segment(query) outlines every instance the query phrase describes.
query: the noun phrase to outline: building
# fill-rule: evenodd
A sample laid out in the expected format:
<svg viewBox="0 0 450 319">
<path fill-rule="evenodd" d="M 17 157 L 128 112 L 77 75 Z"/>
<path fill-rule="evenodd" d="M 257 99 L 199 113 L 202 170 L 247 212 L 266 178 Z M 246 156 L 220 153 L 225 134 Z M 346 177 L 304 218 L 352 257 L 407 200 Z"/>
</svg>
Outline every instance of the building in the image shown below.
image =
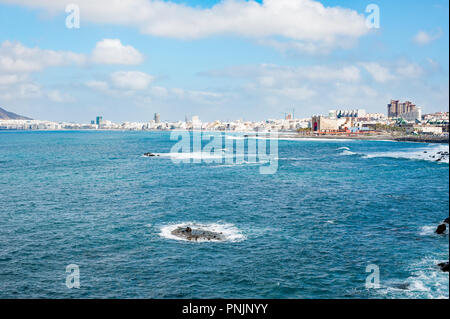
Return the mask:
<svg viewBox="0 0 450 319">
<path fill-rule="evenodd" d="M 160 123 L 160 114 L 158 113 L 154 113 L 154 121 L 156 124 Z"/>
<path fill-rule="evenodd" d="M 344 125 L 345 120 L 341 119 L 334 118 L 322 116 L 313 116 L 311 120 L 311 127 L 313 132 L 335 132 L 339 130 L 342 125 L 343 123 Z"/>
<path fill-rule="evenodd" d="M 103 120 L 102 116 L 97 116 L 96 119 L 95 124 L 100 125 L 102 124 Z"/>
<path fill-rule="evenodd" d="M 363 109 L 357 109 L 353 110 L 330 110 L 329 113 L 329 117 L 332 118 L 352 118 L 365 117 L 366 115 L 366 111 Z"/>
<path fill-rule="evenodd" d="M 402 103 L 399 102 L 399 100 L 391 100 L 391 103 L 387 105 L 388 118 L 403 118 L 404 120 L 411 121 L 419 120 L 420 121 L 422 116 L 421 112 L 421 108 L 418 107 L 410 101 L 406 101 Z"/>
<path fill-rule="evenodd" d="M 192 116 L 192 128 L 201 128 L 202 123 L 199 118 L 199 116 Z"/>
</svg>

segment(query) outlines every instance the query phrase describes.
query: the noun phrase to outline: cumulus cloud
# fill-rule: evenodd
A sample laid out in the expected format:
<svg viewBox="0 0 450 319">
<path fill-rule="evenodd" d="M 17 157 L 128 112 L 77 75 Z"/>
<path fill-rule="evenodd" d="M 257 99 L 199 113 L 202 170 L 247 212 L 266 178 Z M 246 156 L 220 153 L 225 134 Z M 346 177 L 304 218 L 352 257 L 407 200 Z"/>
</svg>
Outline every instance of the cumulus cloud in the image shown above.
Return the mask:
<svg viewBox="0 0 450 319">
<path fill-rule="evenodd" d="M 154 0 L 129 0 L 119 1 L 99 0 L 95 1 L 87 0 L 77 0 L 84 21 L 113 24 L 136 27 L 143 33 L 155 36 L 183 39 L 195 39 L 218 35 L 235 35 L 261 39 L 271 37 L 281 37 L 293 40 L 299 41 L 304 50 L 317 50 L 321 43 L 332 44 L 339 44 L 343 38 L 356 39 L 370 32 L 365 24 L 365 17 L 353 10 L 337 7 L 326 7 L 316 0 L 265 0 L 261 3 L 251 0 L 224 0 L 210 8 L 193 7 L 168 1 Z M 0 0 L 3 2 L 20 4 L 30 7 L 43 9 L 52 13 L 63 12 L 66 4 L 66 0 L 37 0 L 33 1 L 21 0 Z M 313 43 L 314 47 L 310 46 L 308 42 Z"/>
<path fill-rule="evenodd" d="M 421 30 L 414 36 L 413 41 L 414 43 L 420 46 L 425 46 L 438 39 L 442 36 L 442 30 L 439 30 L 435 32 L 429 32 Z"/>
<path fill-rule="evenodd" d="M 319 82 L 336 81 L 355 82 L 360 80 L 360 70 L 355 66 L 341 66 L 343 67 L 314 65 L 309 66 L 293 67 L 268 64 L 260 64 L 262 65 L 232 67 L 221 70 L 216 70 L 200 73 L 200 75 L 214 77 L 230 77 L 253 78 L 257 78 L 260 83 L 265 86 L 286 85 L 291 85 L 294 83 L 301 83 L 306 80 L 310 81 Z"/>
<path fill-rule="evenodd" d="M 123 45 L 119 39 L 103 39 L 97 43 L 91 55 L 76 53 L 68 51 L 59 51 L 42 49 L 37 47 L 32 48 L 24 46 L 23 43 L 6 41 L 2 42 L 0 46 L 0 71 L 6 73 L 28 73 L 41 71 L 49 67 L 74 66 L 82 66 L 88 63 L 105 64 L 133 65 L 140 64 L 143 60 L 143 55 L 137 50 L 129 45 Z"/>
<path fill-rule="evenodd" d="M 22 82 L 23 82 L 29 78 L 25 75 L 11 74 L 0 74 L 0 86 L 7 86 L 12 84 L 16 84 Z"/>
<path fill-rule="evenodd" d="M 359 63 L 373 78 L 376 82 L 382 83 L 399 80 L 412 79 L 420 77 L 424 72 L 423 68 L 419 65 L 415 63 L 410 62 L 403 60 L 392 63 L 365 62 Z"/>
<path fill-rule="evenodd" d="M 4 41 L 0 46 L 0 71 L 11 73 L 27 73 L 44 70 L 44 68 L 56 66 L 79 65 L 86 63 L 86 55 L 65 51 L 46 50 L 38 48 L 29 48 L 17 42 Z"/>
<path fill-rule="evenodd" d="M 153 77 L 143 72 L 135 71 L 119 71 L 111 74 L 111 81 L 112 85 L 119 89 L 134 90 L 143 90 L 148 88 L 149 84 L 153 81 Z"/>
<path fill-rule="evenodd" d="M 47 95 L 48 99 L 54 102 L 59 103 L 67 102 L 71 102 L 75 101 L 74 97 L 67 93 L 63 93 L 57 90 L 52 90 L 48 92 L 47 91 Z"/>
<path fill-rule="evenodd" d="M 92 53 L 91 59 L 93 63 L 104 64 L 136 65 L 139 64 L 143 61 L 143 55 L 137 50 L 133 47 L 129 45 L 123 45 L 119 39 L 104 39 L 97 43 Z"/>
<path fill-rule="evenodd" d="M 93 81 L 89 81 L 85 84 L 89 87 L 93 89 L 104 91 L 108 90 L 109 88 L 109 86 L 107 82 L 103 81 L 99 81 L 91 80 Z"/>
<path fill-rule="evenodd" d="M 391 73 L 390 69 L 376 62 L 363 62 L 365 63 L 360 63 L 360 64 L 373 78 L 376 82 L 382 83 L 395 79 L 395 76 Z"/>
</svg>

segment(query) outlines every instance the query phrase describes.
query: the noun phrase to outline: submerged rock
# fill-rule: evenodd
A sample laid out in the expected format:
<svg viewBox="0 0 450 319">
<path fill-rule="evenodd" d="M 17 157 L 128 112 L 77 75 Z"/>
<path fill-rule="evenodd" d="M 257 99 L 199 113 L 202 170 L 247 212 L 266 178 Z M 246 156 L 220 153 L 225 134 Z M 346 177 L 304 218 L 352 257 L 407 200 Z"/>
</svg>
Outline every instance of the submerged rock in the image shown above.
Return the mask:
<svg viewBox="0 0 450 319">
<path fill-rule="evenodd" d="M 439 234 L 443 234 L 446 230 L 446 225 L 444 224 L 442 224 L 438 226 L 435 232 L 435 233 Z"/>
<path fill-rule="evenodd" d="M 408 290 L 410 285 L 409 283 L 400 283 L 402 284 L 398 284 L 394 285 L 394 288 L 405 290 Z"/>
<path fill-rule="evenodd" d="M 444 223 L 449 224 L 449 217 L 447 217 L 444 221 Z"/>
<path fill-rule="evenodd" d="M 438 265 L 442 271 L 447 272 L 449 272 L 450 266 L 449 267 L 449 262 L 442 262 L 444 263 L 439 263 Z"/>
<path fill-rule="evenodd" d="M 159 155 L 152 153 L 149 152 L 142 154 L 147 157 L 155 157 L 159 156 Z"/>
<path fill-rule="evenodd" d="M 205 230 L 201 229 L 193 229 L 190 227 L 179 227 L 177 228 L 171 232 L 172 235 L 191 241 L 205 240 L 212 241 L 210 240 L 217 241 L 221 241 L 225 240 L 225 238 L 222 233 L 219 233 Z"/>
</svg>

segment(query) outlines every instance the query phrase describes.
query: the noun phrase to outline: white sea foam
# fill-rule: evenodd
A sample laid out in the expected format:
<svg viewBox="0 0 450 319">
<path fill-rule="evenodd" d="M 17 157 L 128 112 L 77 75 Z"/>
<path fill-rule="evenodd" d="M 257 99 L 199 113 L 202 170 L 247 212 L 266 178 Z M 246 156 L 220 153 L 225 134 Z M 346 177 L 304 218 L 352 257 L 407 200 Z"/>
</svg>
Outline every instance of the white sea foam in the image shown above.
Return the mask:
<svg viewBox="0 0 450 319">
<path fill-rule="evenodd" d="M 357 155 L 357 153 L 347 150 L 343 150 L 339 155 L 344 156 Z"/>
<path fill-rule="evenodd" d="M 297 142 L 305 141 L 309 141 L 328 142 L 351 142 L 355 141 L 351 139 L 327 138 L 306 138 L 300 137 L 302 138 L 294 137 L 274 137 L 254 136 L 250 136 L 252 135 L 244 137 L 245 136 L 226 136 L 227 139 L 233 140 L 254 139 L 270 140 L 289 141 L 299 141 Z"/>
<path fill-rule="evenodd" d="M 440 259 L 427 257 L 411 265 L 408 270 L 411 274 L 407 279 L 401 282 L 388 282 L 378 290 L 377 288 L 377 293 L 383 294 L 390 298 L 423 298 L 434 299 L 449 298 L 449 288 L 448 273 L 441 271 L 437 265 L 439 263 L 444 261 Z M 448 254 L 445 258 L 448 260 Z"/>
<path fill-rule="evenodd" d="M 437 228 L 437 223 L 436 225 L 428 226 L 424 226 L 420 228 L 420 232 L 418 233 L 422 236 L 430 236 L 437 235 L 435 232 Z M 448 232 L 448 228 L 447 226 L 445 233 L 446 235 Z"/>
<path fill-rule="evenodd" d="M 422 160 L 436 162 L 437 159 L 442 157 L 438 152 L 449 152 L 449 145 L 429 145 L 431 146 L 411 150 L 407 151 L 398 151 L 384 152 L 380 152 L 365 154 L 362 158 L 378 158 L 382 157 L 391 158 L 405 159 L 418 160 Z M 449 163 L 449 156 L 443 156 L 439 163 Z"/>
<path fill-rule="evenodd" d="M 182 223 L 172 224 L 161 226 L 160 231 L 161 229 L 160 236 L 169 239 L 184 241 L 188 241 L 187 239 L 181 238 L 172 234 L 172 231 L 180 227 L 186 227 L 188 226 L 192 228 L 208 231 L 220 233 L 224 236 L 226 242 L 237 242 L 245 240 L 246 236 L 242 234 L 240 230 L 232 224 L 228 223 L 208 223 L 186 222 Z M 207 240 L 198 240 L 198 242 L 210 242 Z"/>
<path fill-rule="evenodd" d="M 187 152 L 181 153 L 183 152 L 161 153 L 155 153 L 156 156 L 174 159 L 181 159 L 179 160 L 188 159 L 213 159 L 232 158 L 235 156 L 239 157 L 239 154 L 227 153 L 222 149 L 217 152 L 213 153 L 209 152 Z"/>
<path fill-rule="evenodd" d="M 338 148 L 336 149 L 338 150 L 351 150 L 347 147 L 340 147 Z"/>
</svg>

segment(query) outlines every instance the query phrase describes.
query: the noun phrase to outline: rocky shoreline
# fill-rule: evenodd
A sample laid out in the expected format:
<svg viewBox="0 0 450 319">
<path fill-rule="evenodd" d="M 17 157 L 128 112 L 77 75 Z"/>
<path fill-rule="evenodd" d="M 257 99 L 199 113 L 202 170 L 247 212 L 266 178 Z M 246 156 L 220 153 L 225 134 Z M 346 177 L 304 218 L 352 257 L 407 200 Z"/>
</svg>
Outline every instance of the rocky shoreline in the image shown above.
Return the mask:
<svg viewBox="0 0 450 319">
<path fill-rule="evenodd" d="M 446 229 L 447 229 L 447 225 L 449 225 L 449 217 L 447 217 L 443 222 L 442 224 L 438 225 L 437 229 L 435 231 L 436 234 L 441 235 L 445 235 Z M 450 268 L 449 262 L 447 261 L 448 262 L 444 262 L 437 264 L 441 271 L 445 272 L 449 272 Z"/>
<path fill-rule="evenodd" d="M 284 134 L 280 133 L 279 138 L 287 137 L 291 138 L 308 139 L 337 139 L 360 140 L 378 140 L 382 140 L 404 142 L 430 143 L 449 144 L 449 137 L 431 136 L 420 136 L 412 135 L 398 136 L 394 136 L 389 134 L 369 135 L 304 135 Z"/>
</svg>

